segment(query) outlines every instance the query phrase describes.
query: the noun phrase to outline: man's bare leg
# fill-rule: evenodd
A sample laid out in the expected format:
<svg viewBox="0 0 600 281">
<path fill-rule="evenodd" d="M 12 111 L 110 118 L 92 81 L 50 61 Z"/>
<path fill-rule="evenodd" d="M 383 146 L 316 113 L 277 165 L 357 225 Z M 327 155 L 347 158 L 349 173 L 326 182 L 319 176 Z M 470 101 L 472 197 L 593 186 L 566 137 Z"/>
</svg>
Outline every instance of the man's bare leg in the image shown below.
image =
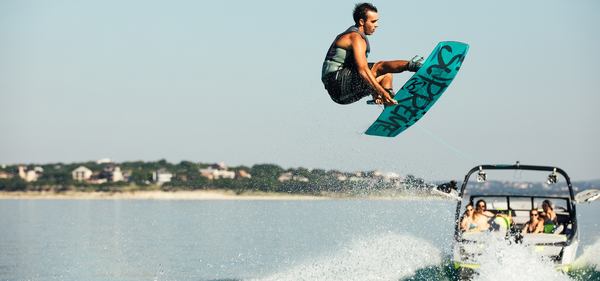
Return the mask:
<svg viewBox="0 0 600 281">
<path fill-rule="evenodd" d="M 387 90 L 389 89 L 393 89 L 393 77 L 391 73 L 387 73 L 387 74 L 376 76 L 376 79 L 383 88 Z"/>
<path fill-rule="evenodd" d="M 382 68 L 385 67 L 389 69 L 384 62 L 379 62 L 374 65 L 371 70 L 376 78 L 377 82 L 385 89 L 393 95 L 391 92 L 393 89 L 393 79 L 392 72 L 384 73 L 379 74 L 378 72 L 382 72 Z M 373 99 L 376 104 L 382 104 L 382 100 L 380 96 L 376 94 L 373 94 Z M 391 66 L 401 67 L 400 65 L 396 65 L 392 64 Z M 403 62 L 401 61 L 393 61 L 396 62 Z"/>
<path fill-rule="evenodd" d="M 416 56 L 410 61 L 402 60 L 384 61 L 380 61 L 374 64 L 371 69 L 372 73 L 383 88 L 391 92 L 393 88 L 392 84 L 393 80 L 392 73 L 400 73 L 408 70 L 414 72 L 415 72 L 420 68 L 423 57 Z M 382 104 L 382 99 L 378 94 L 373 94 L 373 97 L 376 104 Z"/>
<path fill-rule="evenodd" d="M 409 69 L 408 68 L 409 61 L 403 60 L 395 60 L 393 61 L 382 61 L 375 63 L 371 69 L 371 70 L 376 78 L 377 77 L 390 73 L 400 73 Z"/>
</svg>

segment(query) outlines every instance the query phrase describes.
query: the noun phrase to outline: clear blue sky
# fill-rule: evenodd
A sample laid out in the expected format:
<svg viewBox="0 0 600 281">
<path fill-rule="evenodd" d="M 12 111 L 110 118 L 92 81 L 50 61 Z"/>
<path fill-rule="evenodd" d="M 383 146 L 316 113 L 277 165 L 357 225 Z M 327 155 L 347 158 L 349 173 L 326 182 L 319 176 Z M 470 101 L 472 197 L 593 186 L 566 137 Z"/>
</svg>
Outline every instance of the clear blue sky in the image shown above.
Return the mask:
<svg viewBox="0 0 600 281">
<path fill-rule="evenodd" d="M 379 169 L 435 179 L 461 178 L 468 169 L 479 163 L 520 163 L 557 165 L 568 171 L 575 180 L 600 179 L 600 94 L 598 80 L 600 60 L 600 1 L 374 1 L 380 12 L 380 29 L 370 38 L 372 47 L 370 60 L 407 59 L 416 54 L 428 55 L 438 41 L 453 40 L 470 43 L 471 49 L 456 80 L 424 118 L 397 138 L 377 138 L 361 134 L 379 114 L 380 108 L 359 103 L 343 107 L 331 102 L 320 81 L 321 62 L 334 36 L 352 24 L 353 1 L 0 1 L 0 164 L 86 161 L 109 157 L 116 161 L 166 159 L 170 161 L 226 162 L 230 165 L 273 163 L 286 167 L 337 169 L 349 171 Z M 397 74 L 394 87 L 399 88 L 410 74 Z"/>
</svg>

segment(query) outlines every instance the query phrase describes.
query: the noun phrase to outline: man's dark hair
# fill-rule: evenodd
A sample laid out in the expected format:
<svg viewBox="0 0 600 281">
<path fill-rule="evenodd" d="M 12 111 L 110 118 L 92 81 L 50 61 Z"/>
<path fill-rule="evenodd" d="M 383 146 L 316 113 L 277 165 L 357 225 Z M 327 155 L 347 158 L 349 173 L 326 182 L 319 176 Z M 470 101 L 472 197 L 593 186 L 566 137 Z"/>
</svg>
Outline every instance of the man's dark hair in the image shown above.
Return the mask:
<svg viewBox="0 0 600 281">
<path fill-rule="evenodd" d="M 367 17 L 367 12 L 370 11 L 377 12 L 377 8 L 373 5 L 370 3 L 358 3 L 360 4 L 356 4 L 356 5 L 353 12 L 353 18 L 356 25 L 358 25 L 360 19 L 362 19 L 366 21 Z"/>
</svg>

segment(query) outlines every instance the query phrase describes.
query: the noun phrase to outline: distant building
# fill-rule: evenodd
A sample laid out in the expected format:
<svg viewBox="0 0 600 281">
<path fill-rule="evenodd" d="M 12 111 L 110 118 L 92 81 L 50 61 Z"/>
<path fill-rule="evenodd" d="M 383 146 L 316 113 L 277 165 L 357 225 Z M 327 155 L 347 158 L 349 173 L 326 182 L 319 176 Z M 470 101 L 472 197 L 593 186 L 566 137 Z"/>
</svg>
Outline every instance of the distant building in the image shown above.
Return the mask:
<svg viewBox="0 0 600 281">
<path fill-rule="evenodd" d="M 0 179 L 9 179 L 13 177 L 13 175 L 9 173 L 4 171 L 0 171 Z"/>
<path fill-rule="evenodd" d="M 165 183 L 170 182 L 173 176 L 173 174 L 165 170 L 161 170 L 163 169 L 153 172 L 152 176 L 153 182 L 157 184 L 158 185 L 162 185 Z"/>
<path fill-rule="evenodd" d="M 115 182 L 124 181 L 124 176 L 119 166 L 116 166 L 112 164 L 109 165 L 107 165 L 99 175 L 98 178 L 101 179 L 105 179 L 107 183 L 108 182 Z"/>
<path fill-rule="evenodd" d="M 91 177 L 93 174 L 92 170 L 84 166 L 79 166 L 79 167 L 72 171 L 72 176 L 73 180 L 78 181 L 88 181 Z"/>
<path fill-rule="evenodd" d="M 236 178 L 251 178 L 251 174 L 245 170 L 238 170 L 236 174 Z"/>
<path fill-rule="evenodd" d="M 210 165 L 208 168 L 199 170 L 201 176 L 202 176 L 211 180 L 220 179 L 234 179 L 236 175 L 237 174 L 233 171 L 229 171 L 228 172 L 227 167 L 222 161 L 221 163 Z"/>
<path fill-rule="evenodd" d="M 281 174 L 278 178 L 278 180 L 279 182 L 283 182 L 292 180 L 293 176 L 294 175 L 290 172 L 288 172 Z"/>
<path fill-rule="evenodd" d="M 384 175 L 384 177 L 387 179 L 402 179 L 401 175 L 397 173 L 391 172 L 389 172 Z"/>
<path fill-rule="evenodd" d="M 19 177 L 27 182 L 35 182 L 43 173 L 43 168 L 41 167 L 34 167 L 36 168 L 29 170 L 28 168 L 27 170 L 25 166 L 19 166 L 18 169 L 19 173 Z"/>
<path fill-rule="evenodd" d="M 220 163 L 216 163 L 209 166 L 211 168 L 218 170 L 228 170 L 228 169 L 227 165 L 223 162 L 218 162 Z"/>
<path fill-rule="evenodd" d="M 99 164 L 108 164 L 112 163 L 112 160 L 109 158 L 104 158 L 97 160 L 96 163 Z"/>
<path fill-rule="evenodd" d="M 121 167 L 117 166 L 113 168 L 111 180 L 113 181 L 111 182 L 115 182 L 124 181 L 125 179 L 123 173 L 120 168 Z"/>
<path fill-rule="evenodd" d="M 303 176 L 293 175 L 293 173 L 291 172 L 287 172 L 282 174 L 278 177 L 278 181 L 281 182 L 292 181 L 305 182 L 309 182 L 309 179 Z"/>
<path fill-rule="evenodd" d="M 404 180 L 398 173 L 390 172 L 386 173 L 382 173 L 379 177 L 383 179 L 384 181 L 389 182 L 400 182 Z"/>
<path fill-rule="evenodd" d="M 349 178 L 345 175 L 340 173 L 338 173 L 334 176 L 336 177 L 338 181 L 344 181 L 348 179 Z"/>
<path fill-rule="evenodd" d="M 205 169 L 200 169 L 199 171 L 201 175 L 202 176 L 211 180 L 218 179 L 234 179 L 236 174 L 234 171 L 220 170 L 214 169 L 210 167 Z"/>
</svg>

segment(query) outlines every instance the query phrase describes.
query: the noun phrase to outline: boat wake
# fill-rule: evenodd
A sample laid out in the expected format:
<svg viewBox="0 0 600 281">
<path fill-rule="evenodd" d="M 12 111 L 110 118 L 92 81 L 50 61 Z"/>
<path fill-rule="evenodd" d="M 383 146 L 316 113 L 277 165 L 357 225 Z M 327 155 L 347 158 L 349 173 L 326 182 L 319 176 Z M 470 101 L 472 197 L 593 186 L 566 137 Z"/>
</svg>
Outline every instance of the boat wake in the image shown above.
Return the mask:
<svg viewBox="0 0 600 281">
<path fill-rule="evenodd" d="M 479 259 L 481 267 L 478 271 L 478 275 L 473 278 L 473 281 L 517 280 L 564 281 L 571 280 L 568 276 L 554 269 L 553 261 L 540 259 L 530 247 L 520 244 L 508 243 L 507 240 L 490 237 L 486 250 Z"/>
<path fill-rule="evenodd" d="M 282 272 L 276 273 L 270 276 L 256 280 L 264 281 L 277 280 L 399 280 L 414 275 L 417 270 L 441 264 L 442 260 L 441 251 L 425 240 L 413 236 L 393 233 L 387 233 L 372 237 L 354 240 L 346 247 L 331 255 L 323 256 Z"/>
<path fill-rule="evenodd" d="M 597 254 L 600 253 L 600 236 L 593 244 L 583 248 L 583 251 L 579 258 L 575 262 L 576 265 L 585 267 L 586 266 L 595 268 L 600 269 L 600 255 Z"/>
<path fill-rule="evenodd" d="M 583 252 L 575 262 L 575 270 L 570 274 L 574 279 L 579 280 L 591 280 L 600 281 L 600 255 L 597 254 L 600 253 L 600 237 L 591 245 L 587 246 L 583 248 Z"/>
<path fill-rule="evenodd" d="M 319 257 L 266 277 L 252 280 L 259 281 L 284 280 L 401 280 L 405 281 L 434 280 L 459 280 L 459 273 L 453 269 L 451 260 L 429 241 L 407 234 L 388 233 L 361 239 L 356 239 L 335 253 Z M 600 258 L 597 254 L 600 250 L 600 239 L 594 244 L 585 248 L 583 253 L 576 263 L 578 268 L 567 274 L 555 270 L 552 262 L 548 260 L 540 260 L 531 249 L 520 244 L 511 244 L 502 239 L 490 241 L 489 248 L 481 257 L 481 266 L 477 274 L 473 275 L 470 280 L 477 281 L 535 280 L 546 281 L 600 280 L 599 264 Z"/>
</svg>

